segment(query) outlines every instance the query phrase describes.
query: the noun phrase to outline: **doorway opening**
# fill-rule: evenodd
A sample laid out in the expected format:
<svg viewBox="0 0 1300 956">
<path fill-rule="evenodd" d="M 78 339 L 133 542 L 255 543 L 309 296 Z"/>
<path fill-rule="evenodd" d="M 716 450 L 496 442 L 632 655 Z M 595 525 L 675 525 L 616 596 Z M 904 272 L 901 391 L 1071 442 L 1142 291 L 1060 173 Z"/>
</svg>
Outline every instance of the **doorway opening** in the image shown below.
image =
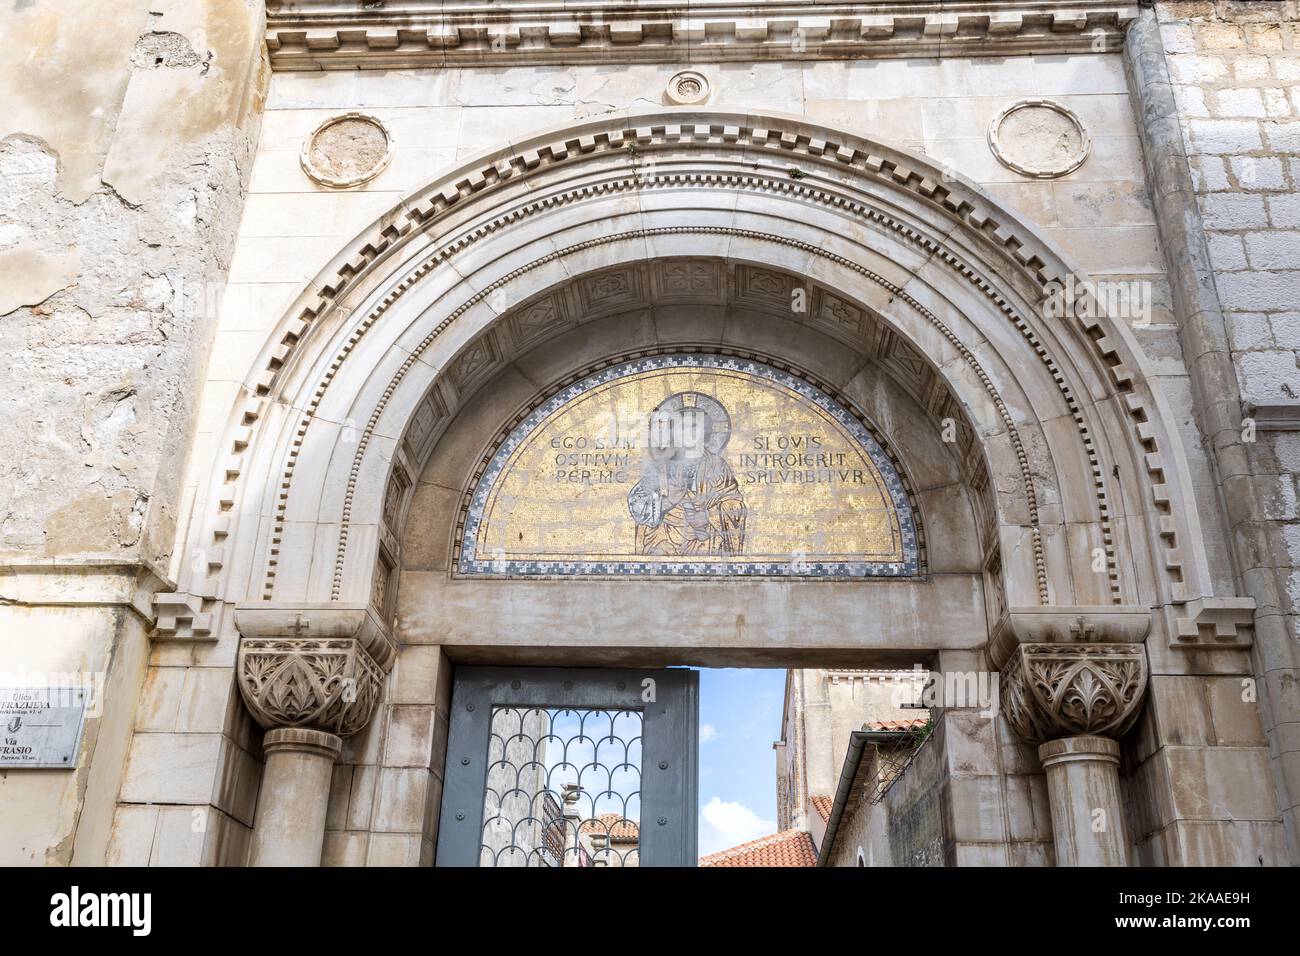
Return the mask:
<svg viewBox="0 0 1300 956">
<path fill-rule="evenodd" d="M 824 866 L 845 853 L 836 836 L 851 840 L 924 743 L 932 723 L 919 702 L 928 670 L 675 668 L 657 669 L 462 667 L 455 671 L 438 851 L 438 865 L 530 867 L 749 866 Z"/>
</svg>

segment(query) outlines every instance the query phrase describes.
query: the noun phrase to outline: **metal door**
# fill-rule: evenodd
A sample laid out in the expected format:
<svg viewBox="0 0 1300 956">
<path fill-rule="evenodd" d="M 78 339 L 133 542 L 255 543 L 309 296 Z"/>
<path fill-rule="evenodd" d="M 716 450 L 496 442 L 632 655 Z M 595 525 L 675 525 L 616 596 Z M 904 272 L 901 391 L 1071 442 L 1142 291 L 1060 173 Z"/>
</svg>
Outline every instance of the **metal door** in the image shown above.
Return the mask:
<svg viewBox="0 0 1300 956">
<path fill-rule="evenodd" d="M 662 670 L 468 667 L 455 669 L 436 863 L 440 866 L 695 866 L 696 860 L 698 672 L 681 669 Z"/>
</svg>

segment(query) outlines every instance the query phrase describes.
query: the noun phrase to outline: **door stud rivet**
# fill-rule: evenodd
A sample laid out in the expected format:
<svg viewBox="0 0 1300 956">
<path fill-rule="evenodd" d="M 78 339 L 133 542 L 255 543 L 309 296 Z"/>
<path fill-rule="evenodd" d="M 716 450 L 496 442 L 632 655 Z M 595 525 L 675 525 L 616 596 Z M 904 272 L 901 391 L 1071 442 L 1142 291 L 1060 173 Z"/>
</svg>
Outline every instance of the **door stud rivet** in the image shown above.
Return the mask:
<svg viewBox="0 0 1300 956">
<path fill-rule="evenodd" d="M 668 763 L 665 759 L 659 762 L 659 769 L 664 770 L 668 769 Z"/>
<path fill-rule="evenodd" d="M 660 816 L 657 821 L 658 825 L 662 826 L 666 825 L 668 821 L 666 817 Z"/>
<path fill-rule="evenodd" d="M 465 819 L 465 815 L 464 811 L 457 811 L 455 816 L 458 821 L 462 821 Z"/>
<path fill-rule="evenodd" d="M 461 762 L 462 766 L 468 766 L 470 763 L 470 758 L 466 756 L 461 758 Z"/>
</svg>

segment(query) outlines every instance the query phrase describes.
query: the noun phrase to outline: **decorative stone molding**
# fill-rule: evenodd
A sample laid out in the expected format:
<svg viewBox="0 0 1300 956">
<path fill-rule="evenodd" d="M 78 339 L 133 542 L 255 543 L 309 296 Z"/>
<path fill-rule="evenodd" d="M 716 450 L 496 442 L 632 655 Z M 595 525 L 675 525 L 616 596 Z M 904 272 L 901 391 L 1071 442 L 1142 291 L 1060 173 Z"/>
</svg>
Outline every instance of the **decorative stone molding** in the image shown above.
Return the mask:
<svg viewBox="0 0 1300 956">
<path fill-rule="evenodd" d="M 338 758 L 341 752 L 341 741 L 338 736 L 325 732 L 293 727 L 286 727 L 267 731 L 263 743 L 263 752 L 268 755 L 282 750 L 300 754 L 304 753 L 318 756 L 332 763 Z"/>
<path fill-rule="evenodd" d="M 994 627 L 989 650 L 994 666 L 1002 668 L 1010 661 L 1019 646 L 1029 644 L 1140 644 L 1150 632 L 1153 614 L 1149 608 L 1124 605 L 1011 607 Z"/>
<path fill-rule="evenodd" d="M 153 607 L 157 617 L 153 638 L 157 640 L 198 641 L 213 641 L 217 639 L 211 632 L 211 614 L 202 610 L 202 597 L 181 592 L 154 594 Z"/>
<path fill-rule="evenodd" d="M 385 674 L 395 660 L 396 648 L 383 626 L 369 608 L 319 606 L 309 607 L 246 607 L 236 610 L 236 623 L 241 633 L 237 664 L 237 678 L 243 700 L 258 723 L 266 729 L 303 728 L 344 736 L 352 735 L 366 725 L 379 698 Z"/>
<path fill-rule="evenodd" d="M 1188 602 L 1184 607 L 1185 616 L 1178 618 L 1176 640 L 1172 646 L 1183 649 L 1248 649 L 1253 642 L 1249 631 L 1253 628 L 1256 600 L 1250 597 L 1204 597 Z"/>
<path fill-rule="evenodd" d="M 1024 176 L 1041 179 L 1057 178 L 1079 169 L 1090 155 L 1091 138 L 1082 120 L 1064 105 L 1048 99 L 1033 98 L 1019 100 L 1004 109 L 991 121 L 987 136 L 990 148 L 995 156 L 1002 164 Z"/>
<path fill-rule="evenodd" d="M 242 637 L 268 639 L 285 637 L 326 639 L 341 638 L 356 639 L 385 674 L 390 670 L 396 658 L 396 645 L 387 626 L 372 607 L 338 602 L 313 603 L 283 602 L 257 602 L 236 608 L 235 623 Z"/>
<path fill-rule="evenodd" d="M 0 559 L 0 605 L 122 608 L 133 614 L 148 627 L 153 628 L 155 621 L 154 597 L 161 592 L 173 590 L 176 584 L 168 579 L 163 571 L 147 560 L 127 561 L 108 559 L 60 559 Z"/>
<path fill-rule="evenodd" d="M 359 112 L 350 112 L 325 119 L 304 141 L 300 155 L 300 163 L 306 175 L 314 181 L 328 187 L 342 189 L 358 186 L 375 178 L 386 168 L 392 157 L 395 143 L 387 127 L 378 118 Z"/>
<path fill-rule="evenodd" d="M 657 114 L 603 118 L 544 133 L 516 146 L 510 155 L 482 159 L 439 178 L 403 203 L 404 212 L 379 224 L 348 246 L 284 316 L 247 381 L 249 396 L 236 410 L 225 482 L 214 495 L 217 515 L 198 528 L 198 535 L 230 533 L 241 480 L 267 405 L 280 390 L 283 369 L 298 350 L 315 348 L 313 329 L 358 287 L 374 282 L 412 245 L 445 222 L 482 215 L 471 230 L 451 234 L 430 254 L 411 255 L 388 280 L 390 290 L 357 320 L 335 357 L 320 356 L 322 375 L 301 397 L 303 413 L 288 453 L 278 464 L 282 489 L 269 536 L 261 595 L 271 601 L 298 452 L 309 441 L 314 411 L 358 343 L 409 290 L 480 241 L 530 216 L 633 189 L 751 189 L 814 208 L 841 210 L 918 247 L 940 265 L 968 281 L 1012 323 L 1055 380 L 1075 422 L 1093 480 L 1113 604 L 1123 604 L 1106 484 L 1114 452 L 1095 434 L 1071 378 L 1025 314 L 988 275 L 1009 268 L 1015 279 L 1041 287 L 1060 279 L 1066 267 L 1025 225 L 962 179 L 947 180 L 923 158 L 790 118 L 679 110 Z M 1158 597 L 1170 606 L 1202 593 L 1208 573 L 1203 550 L 1183 533 L 1196 517 L 1190 482 L 1165 414 L 1146 391 L 1140 361 L 1121 325 L 1100 314 L 1082 319 L 1072 335 L 1099 360 L 1101 373 L 1126 389 L 1120 404 L 1143 452 L 1152 522 L 1159 520 Z M 869 188 L 884 187 L 957 222 L 978 252 L 975 266 L 935 237 L 834 185 L 845 172 Z M 330 593 L 340 595 L 357 482 L 380 415 L 416 357 L 408 355 L 360 431 L 351 464 Z M 520 275 L 621 237 L 604 237 L 580 242 L 485 283 L 484 291 L 441 317 L 415 349 L 423 351 L 481 299 Z M 684 226 L 640 231 L 649 236 L 672 233 L 729 234 L 778 244 L 825 259 L 828 254 L 815 244 L 732 227 Z M 550 168 L 564 171 L 564 185 L 538 200 L 493 212 L 494 196 L 517 190 L 522 180 L 543 182 Z M 646 177 L 639 158 L 688 148 L 707 169 Z M 1028 526 L 1041 604 L 1051 604 L 1031 483 Z M 219 589 L 218 574 L 199 575 L 186 587 L 202 596 Z M 1013 424 L 1007 428 L 1022 474 L 1029 468 Z M 602 173 L 599 183 L 574 182 L 585 162 Z M 942 327 L 918 302 L 897 296 L 937 328 Z M 1000 401 L 988 375 L 972 369 L 995 403 Z M 527 322 L 528 329 L 546 328 L 545 307 Z M 843 256 L 830 259 L 835 267 L 863 271 Z M 428 415 L 431 434 L 451 408 Z M 795 182 L 786 172 L 794 162 L 807 176 Z M 964 346 L 949 330 L 942 333 L 965 358 Z M 455 388 L 446 388 L 442 397 L 451 401 Z M 625 171 L 610 179 L 609 166 Z M 878 276 L 865 276 L 888 290 Z"/>
<path fill-rule="evenodd" d="M 705 74 L 692 70 L 677 72 L 669 79 L 666 89 L 666 98 L 672 105 L 698 105 L 706 103 L 711 93 L 711 86 Z"/>
<path fill-rule="evenodd" d="M 486 3 L 481 0 L 408 0 L 396 10 L 361 0 L 267 0 L 267 45 L 273 69 L 373 69 L 562 63 L 663 62 L 688 58 L 693 62 L 955 56 L 1114 51 L 1120 47 L 1124 30 L 1137 17 L 1137 4 L 1090 0 L 1025 0 L 992 6 L 984 0 L 925 0 L 819 4 L 714 0 L 687 6 L 660 0 L 620 7 L 592 2 L 538 6 L 520 2 Z"/>
<path fill-rule="evenodd" d="M 1248 403 L 1246 410 L 1246 416 L 1254 420 L 1256 431 L 1300 431 L 1300 400 L 1283 400 L 1279 399 L 1265 404 Z"/>
<path fill-rule="evenodd" d="M 1001 674 L 1002 712 L 1015 731 L 1027 740 L 1039 743 L 1057 738 L 1089 735 L 1116 738 L 1122 735 L 1136 719 L 1145 690 L 1149 670 L 1143 645 L 1134 644 L 1021 644 Z"/>
</svg>

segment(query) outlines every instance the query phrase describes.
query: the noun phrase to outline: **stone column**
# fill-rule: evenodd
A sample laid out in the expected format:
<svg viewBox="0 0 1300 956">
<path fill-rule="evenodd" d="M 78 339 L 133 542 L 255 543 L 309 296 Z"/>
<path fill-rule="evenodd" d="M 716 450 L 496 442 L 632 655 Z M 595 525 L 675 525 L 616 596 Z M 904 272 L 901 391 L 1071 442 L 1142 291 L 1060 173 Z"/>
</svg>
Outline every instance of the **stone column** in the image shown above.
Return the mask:
<svg viewBox="0 0 1300 956">
<path fill-rule="evenodd" d="M 1057 866 L 1128 866 L 1128 844 L 1119 789 L 1119 745 L 1115 740 L 1129 728 L 1137 716 L 1145 690 L 1148 672 L 1144 647 L 1139 644 L 1023 644 L 1013 652 L 1002 673 L 1002 706 L 1007 720 L 1020 736 L 1039 743 L 1039 757 L 1046 772 Z"/>
<path fill-rule="evenodd" d="M 239 688 L 245 704 L 266 733 L 263 744 L 266 761 L 256 812 L 250 863 L 255 866 L 316 866 L 320 865 L 333 764 L 342 750 L 342 738 L 360 731 L 368 721 L 380 696 L 385 673 L 395 656 L 395 647 L 372 613 L 360 608 L 325 607 L 304 610 L 240 609 L 236 617 L 241 633 L 237 667 Z M 310 631 L 320 636 L 304 637 Z"/>
<path fill-rule="evenodd" d="M 1119 745 L 1109 738 L 1087 735 L 1057 739 L 1040 744 L 1038 754 L 1047 776 L 1057 866 L 1128 866 L 1127 837 L 1120 811 L 1119 776 Z"/>
<path fill-rule="evenodd" d="M 320 864 L 333 763 L 341 752 L 342 740 L 339 736 L 321 731 L 298 728 L 282 728 L 267 731 L 263 744 L 266 760 L 257 810 L 257 823 L 250 862 L 254 866 L 316 866 Z"/>
</svg>

